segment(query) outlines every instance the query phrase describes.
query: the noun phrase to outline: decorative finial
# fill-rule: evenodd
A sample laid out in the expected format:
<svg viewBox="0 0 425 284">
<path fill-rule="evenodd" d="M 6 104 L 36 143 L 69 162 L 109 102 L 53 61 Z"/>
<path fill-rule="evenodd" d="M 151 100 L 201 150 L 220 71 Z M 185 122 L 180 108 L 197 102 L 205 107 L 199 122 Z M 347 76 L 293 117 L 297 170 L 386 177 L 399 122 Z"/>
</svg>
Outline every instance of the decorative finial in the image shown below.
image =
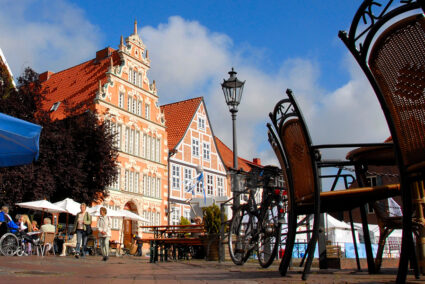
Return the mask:
<svg viewBox="0 0 425 284">
<path fill-rule="evenodd" d="M 103 93 L 102 92 L 102 89 L 101 80 L 99 80 L 99 87 L 98 85 L 99 89 L 99 94 Z"/>
<path fill-rule="evenodd" d="M 146 58 L 149 58 L 149 53 L 147 49 L 146 50 Z"/>
<path fill-rule="evenodd" d="M 135 19 L 134 26 L 134 35 L 137 35 L 137 19 Z"/>
<path fill-rule="evenodd" d="M 121 46 L 125 45 L 124 44 L 123 41 L 124 43 L 123 37 L 121 34 L 120 45 Z"/>
<path fill-rule="evenodd" d="M 110 60 L 110 71 L 112 71 L 113 67 L 113 60 L 111 55 Z"/>
</svg>

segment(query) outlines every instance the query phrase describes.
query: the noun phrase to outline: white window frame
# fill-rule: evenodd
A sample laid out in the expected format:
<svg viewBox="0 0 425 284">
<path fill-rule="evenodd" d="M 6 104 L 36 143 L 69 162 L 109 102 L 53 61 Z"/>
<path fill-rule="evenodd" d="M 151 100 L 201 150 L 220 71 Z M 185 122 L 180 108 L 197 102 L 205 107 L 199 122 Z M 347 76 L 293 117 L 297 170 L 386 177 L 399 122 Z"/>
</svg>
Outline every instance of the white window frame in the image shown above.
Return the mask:
<svg viewBox="0 0 425 284">
<path fill-rule="evenodd" d="M 192 138 L 192 156 L 195 157 L 199 157 L 199 139 L 195 138 Z"/>
<path fill-rule="evenodd" d="M 224 189 L 224 178 L 222 177 L 217 177 L 217 195 L 220 196 L 225 196 Z"/>
<path fill-rule="evenodd" d="M 134 129 L 130 129 L 130 135 L 129 144 L 129 148 L 128 146 L 129 152 L 130 154 L 134 154 Z"/>
<path fill-rule="evenodd" d="M 125 180 L 124 187 L 124 191 L 128 191 L 129 183 L 129 170 L 125 170 Z"/>
<path fill-rule="evenodd" d="M 184 170 L 184 191 L 187 192 L 187 190 L 188 190 L 190 186 L 188 184 L 190 183 L 188 182 L 193 180 L 192 169 L 192 168 L 185 167 Z"/>
<path fill-rule="evenodd" d="M 145 118 L 149 120 L 150 120 L 150 104 L 146 103 L 145 104 Z"/>
<path fill-rule="evenodd" d="M 206 194 L 209 195 L 214 195 L 214 176 L 212 175 L 207 175 L 207 183 Z"/>
<path fill-rule="evenodd" d="M 139 193 L 139 173 L 137 172 L 135 172 L 134 177 L 134 188 L 133 192 L 135 193 Z"/>
<path fill-rule="evenodd" d="M 180 208 L 176 207 L 174 207 L 171 214 L 171 224 L 174 225 L 178 225 L 180 223 L 180 219 L 181 213 Z"/>
<path fill-rule="evenodd" d="M 141 113 L 142 106 L 142 102 L 140 99 L 137 103 L 137 115 L 139 115 L 140 117 Z"/>
<path fill-rule="evenodd" d="M 135 136 L 135 150 L 134 155 L 139 156 L 140 156 L 140 132 L 138 131 L 136 131 Z"/>
<path fill-rule="evenodd" d="M 122 92 L 120 92 L 119 95 L 119 100 L 118 105 L 120 108 L 124 108 L 124 98 L 125 94 Z"/>
<path fill-rule="evenodd" d="M 156 187 L 157 185 L 156 193 L 156 197 L 159 199 L 161 199 L 161 179 L 159 178 L 157 178 Z"/>
<path fill-rule="evenodd" d="M 205 130 L 205 118 L 203 117 L 198 117 L 198 129 L 201 130 Z"/>
<path fill-rule="evenodd" d="M 209 161 L 210 159 L 210 143 L 204 142 L 203 145 L 203 157 L 204 159 Z"/>
<path fill-rule="evenodd" d="M 172 189 L 175 190 L 180 190 L 180 166 L 178 165 L 174 165 L 173 163 L 172 168 Z"/>
</svg>

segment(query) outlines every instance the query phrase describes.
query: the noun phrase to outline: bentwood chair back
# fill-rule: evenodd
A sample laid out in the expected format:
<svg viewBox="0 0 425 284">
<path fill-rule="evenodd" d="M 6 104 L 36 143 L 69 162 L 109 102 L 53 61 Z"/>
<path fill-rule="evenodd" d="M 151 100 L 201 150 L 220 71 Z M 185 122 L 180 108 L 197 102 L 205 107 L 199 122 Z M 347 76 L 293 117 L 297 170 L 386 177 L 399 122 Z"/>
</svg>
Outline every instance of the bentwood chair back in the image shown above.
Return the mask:
<svg viewBox="0 0 425 284">
<path fill-rule="evenodd" d="M 399 1 L 376 1 L 366 0 L 361 5 L 354 17 L 349 33 L 340 32 L 339 36 L 353 55 L 366 75 L 374 90 L 385 116 L 394 142 L 397 162 L 400 174 L 403 206 L 403 229 L 402 248 L 397 279 L 398 283 L 405 282 L 408 268 L 408 261 L 414 253 L 412 233 L 412 194 L 418 196 L 423 194 L 423 186 L 419 191 L 418 186 L 424 178 L 425 168 L 425 24 L 423 13 L 425 6 L 425 0 Z M 415 208 L 418 214 L 423 216 L 424 206 L 423 202 Z"/>
</svg>

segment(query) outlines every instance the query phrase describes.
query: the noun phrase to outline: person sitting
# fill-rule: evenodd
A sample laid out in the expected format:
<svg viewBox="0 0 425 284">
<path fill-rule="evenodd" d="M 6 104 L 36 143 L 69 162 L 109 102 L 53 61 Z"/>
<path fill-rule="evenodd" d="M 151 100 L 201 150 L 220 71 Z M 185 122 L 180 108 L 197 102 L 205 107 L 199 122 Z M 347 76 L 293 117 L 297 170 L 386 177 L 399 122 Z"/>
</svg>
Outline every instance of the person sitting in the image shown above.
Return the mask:
<svg viewBox="0 0 425 284">
<path fill-rule="evenodd" d="M 10 231 L 11 233 L 15 233 L 19 230 L 19 226 L 16 224 L 8 213 L 9 213 L 9 207 L 7 206 L 2 206 L 2 209 L 0 213 L 0 236 L 8 231 Z"/>
<path fill-rule="evenodd" d="M 39 231 L 38 225 L 36 220 L 33 220 L 32 223 L 32 231 L 35 232 Z"/>
<path fill-rule="evenodd" d="M 40 231 L 43 232 L 51 232 L 55 233 L 56 231 L 56 230 L 55 226 L 51 224 L 51 219 L 49 218 L 44 218 L 44 224 L 40 227 Z"/>
<path fill-rule="evenodd" d="M 60 255 L 61 256 L 66 256 L 66 254 L 68 247 L 76 248 L 77 239 L 77 235 L 75 234 L 73 234 L 71 239 L 68 240 L 68 242 L 63 243 L 62 252 Z"/>
<path fill-rule="evenodd" d="M 56 231 L 56 230 L 55 226 L 51 224 L 51 219 L 49 218 L 44 218 L 43 222 L 45 223 L 40 227 L 40 231 L 43 233 L 55 233 Z M 50 251 L 52 248 L 52 244 L 49 243 L 48 246 L 47 251 Z M 44 241 L 44 234 L 42 234 L 41 241 Z"/>
</svg>

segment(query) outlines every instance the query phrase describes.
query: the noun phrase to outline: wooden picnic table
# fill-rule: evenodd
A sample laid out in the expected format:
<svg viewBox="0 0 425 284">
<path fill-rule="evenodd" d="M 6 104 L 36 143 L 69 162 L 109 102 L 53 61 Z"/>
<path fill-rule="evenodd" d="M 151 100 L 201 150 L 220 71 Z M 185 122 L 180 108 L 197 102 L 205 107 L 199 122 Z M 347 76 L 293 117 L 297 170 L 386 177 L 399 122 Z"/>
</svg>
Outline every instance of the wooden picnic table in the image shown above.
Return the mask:
<svg viewBox="0 0 425 284">
<path fill-rule="evenodd" d="M 178 249 L 184 257 L 187 258 L 190 251 L 190 247 L 197 246 L 204 246 L 204 240 L 205 230 L 203 225 L 195 224 L 188 225 L 170 225 L 148 226 L 141 226 L 139 228 L 150 229 L 154 234 L 153 238 L 143 238 L 138 240 L 142 242 L 150 242 L 150 262 L 154 262 L 158 261 L 158 250 L 160 250 L 160 261 L 167 261 L 168 255 L 168 250 L 172 249 L 174 259 L 176 259 L 176 253 Z M 192 235 L 196 233 L 196 236 Z"/>
</svg>

